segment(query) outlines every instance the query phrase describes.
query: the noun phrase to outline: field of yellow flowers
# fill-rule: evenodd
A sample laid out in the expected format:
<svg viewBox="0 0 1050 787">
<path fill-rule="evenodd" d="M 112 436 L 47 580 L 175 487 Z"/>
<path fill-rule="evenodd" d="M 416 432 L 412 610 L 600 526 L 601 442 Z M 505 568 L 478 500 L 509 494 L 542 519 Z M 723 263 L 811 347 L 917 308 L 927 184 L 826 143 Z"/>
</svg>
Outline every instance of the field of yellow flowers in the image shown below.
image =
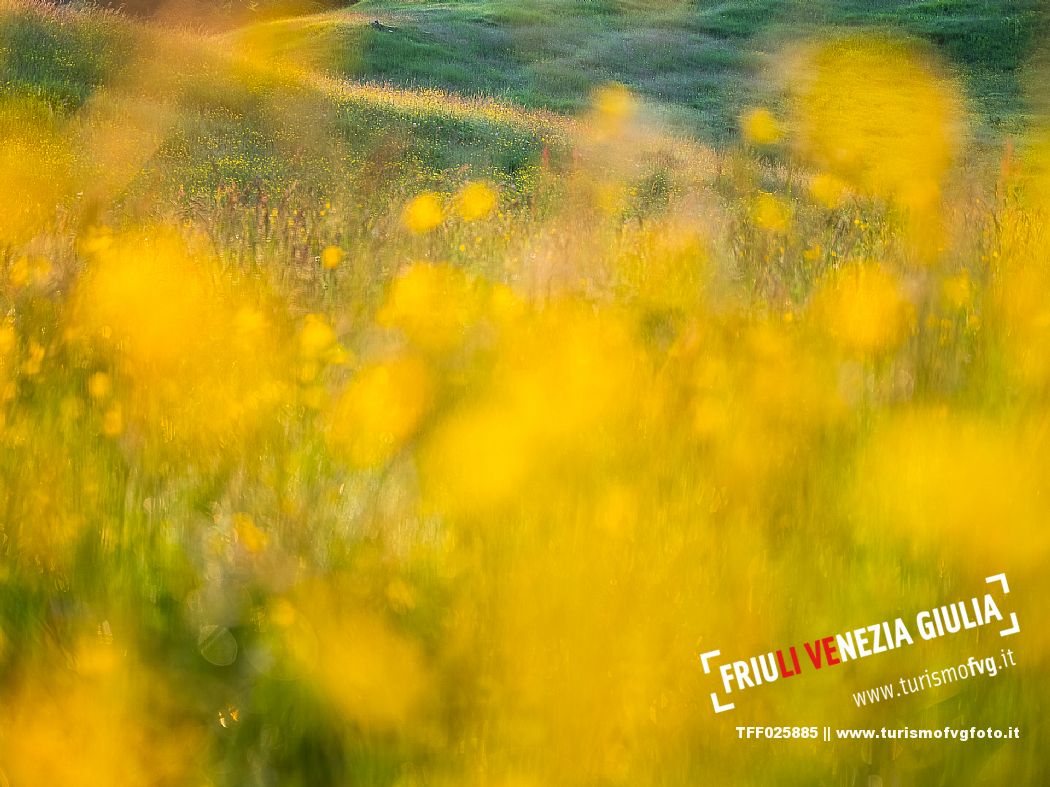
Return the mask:
<svg viewBox="0 0 1050 787">
<path fill-rule="evenodd" d="M 776 55 L 777 102 L 744 110 L 736 143 L 714 149 L 667 125 L 654 105 L 616 82 L 593 90 L 588 111 L 570 118 L 490 98 L 345 80 L 284 49 L 272 25 L 216 34 L 152 27 L 105 12 L 10 0 L 0 2 L 7 79 L 0 94 L 0 785 L 546 786 L 551 785 L 1044 785 L 1050 775 L 1045 746 L 1049 637 L 1044 609 L 1050 541 L 1050 151 L 1037 87 L 1025 135 L 988 142 L 952 69 L 914 39 L 861 30 L 798 41 Z M 757 690 L 732 713 L 714 715 L 699 654 L 717 648 L 737 658 L 982 592 L 985 576 L 1007 572 L 1023 633 L 1012 640 L 1018 667 L 1000 676 L 857 708 L 851 692 L 1001 647 L 984 629 Z M 740 741 L 737 725 L 946 726 L 1020 726 L 1021 740 L 958 742 Z"/>
</svg>

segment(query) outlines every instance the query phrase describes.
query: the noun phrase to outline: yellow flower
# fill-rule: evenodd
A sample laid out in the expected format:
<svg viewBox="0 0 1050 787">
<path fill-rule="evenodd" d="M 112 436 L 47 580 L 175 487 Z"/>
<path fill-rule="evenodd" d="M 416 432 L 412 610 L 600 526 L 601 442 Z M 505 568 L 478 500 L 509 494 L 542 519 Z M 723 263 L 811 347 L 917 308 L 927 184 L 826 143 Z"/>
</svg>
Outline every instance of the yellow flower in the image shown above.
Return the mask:
<svg viewBox="0 0 1050 787">
<path fill-rule="evenodd" d="M 592 95 L 592 100 L 595 110 L 601 118 L 610 121 L 621 122 L 631 119 L 637 111 L 637 102 L 631 91 L 622 84 L 612 83 L 597 88 Z"/>
<path fill-rule="evenodd" d="M 287 628 L 291 626 L 295 623 L 297 616 L 297 612 L 295 607 L 290 601 L 285 598 L 277 598 L 271 601 L 268 612 L 268 620 L 280 628 Z"/>
<path fill-rule="evenodd" d="M 112 382 L 110 376 L 103 372 L 98 372 L 90 376 L 88 383 L 88 392 L 92 399 L 101 400 L 108 398 L 112 390 Z"/>
<path fill-rule="evenodd" d="M 364 368 L 353 379 L 335 406 L 328 434 L 335 447 L 345 450 L 351 462 L 358 466 L 373 466 L 388 461 L 415 432 L 433 402 L 433 385 L 430 373 L 422 361 L 414 357 L 406 357 Z"/>
<path fill-rule="evenodd" d="M 845 349 L 861 353 L 869 353 L 891 348 L 904 339 L 912 320 L 912 309 L 895 278 L 878 266 L 872 264 L 858 265 L 849 266 L 830 275 L 815 297 L 814 310 L 825 330 Z"/>
<path fill-rule="evenodd" d="M 63 785 L 67 787 L 93 787 L 100 784 L 147 787 L 200 783 L 203 777 L 191 753 L 199 751 L 204 742 L 202 729 L 185 721 L 186 713 L 176 710 L 163 675 L 152 675 L 116 651 L 118 647 L 97 641 L 70 655 L 76 670 L 50 669 L 28 670 L 16 693 L 0 707 L 0 724 L 5 734 L 0 739 L 0 783 L 20 785 Z"/>
<path fill-rule="evenodd" d="M 782 232 L 787 229 L 790 216 L 790 207 L 781 199 L 772 194 L 762 192 L 755 198 L 752 208 L 752 214 L 755 222 L 759 227 L 775 232 Z"/>
<path fill-rule="evenodd" d="M 123 411 L 119 404 L 115 404 L 103 415 L 102 428 L 103 434 L 109 437 L 116 437 L 123 433 L 124 427 Z"/>
<path fill-rule="evenodd" d="M 429 191 L 416 197 L 407 204 L 402 215 L 403 224 L 413 233 L 422 234 L 429 232 L 441 224 L 443 220 L 443 212 L 441 202 L 437 194 Z"/>
<path fill-rule="evenodd" d="M 238 513 L 233 516 L 233 524 L 238 539 L 246 551 L 253 554 L 261 553 L 267 546 L 269 542 L 269 536 L 263 531 L 259 529 L 250 515 L 243 513 Z"/>
<path fill-rule="evenodd" d="M 826 173 L 821 173 L 812 178 L 809 184 L 809 192 L 815 200 L 828 209 L 835 209 L 841 205 L 846 195 L 846 185 L 841 179 Z"/>
<path fill-rule="evenodd" d="M 473 284 L 462 271 L 448 265 L 414 264 L 394 282 L 384 305 L 377 315 L 377 322 L 383 327 L 400 329 L 417 347 L 430 352 L 446 352 L 457 346 L 464 336 L 468 326 L 476 320 L 480 306 Z"/>
<path fill-rule="evenodd" d="M 229 286 L 216 261 L 201 246 L 189 245 L 173 231 L 156 227 L 148 232 L 131 233 L 93 247 L 90 262 L 76 288 L 68 336 L 81 337 L 87 346 L 100 353 L 98 360 L 118 370 L 125 394 L 120 420 L 112 413 L 109 430 L 118 434 L 127 422 L 144 428 L 143 436 L 172 447 L 204 439 L 214 445 L 230 445 L 233 438 L 271 412 L 280 399 L 287 362 L 259 310 L 237 296 L 250 285 Z M 98 400 L 106 385 L 99 379 L 89 383 L 88 393 Z"/>
<path fill-rule="evenodd" d="M 638 350 L 627 324 L 617 314 L 595 314 L 578 303 L 554 303 L 540 315 L 529 314 L 508 328 L 502 339 L 497 366 L 486 396 L 457 408 L 429 433 L 419 453 L 425 498 L 436 509 L 455 514 L 477 514 L 503 505 L 522 493 L 522 486 L 553 472 L 559 462 L 580 461 L 592 451 L 602 451 L 603 437 L 632 424 L 641 377 Z"/>
<path fill-rule="evenodd" d="M 321 257 L 322 267 L 327 270 L 333 270 L 340 265 L 344 257 L 344 252 L 339 246 L 330 245 L 323 250 Z"/>
<path fill-rule="evenodd" d="M 881 532 L 894 534 L 905 545 L 925 547 L 932 553 L 953 557 L 968 556 L 981 564 L 1012 565 L 1034 568 L 1044 562 L 1050 539 L 1045 523 L 1045 498 L 1041 493 L 1046 464 L 1034 459 L 1042 449 L 1036 447 L 1038 438 L 1003 427 L 1003 422 L 944 410 L 911 409 L 889 415 L 876 423 L 870 442 L 855 475 L 853 509 Z"/>
<path fill-rule="evenodd" d="M 362 728 L 380 733 L 397 732 L 412 734 L 416 732 L 424 702 L 430 690 L 431 677 L 423 654 L 413 639 L 401 633 L 377 613 L 352 609 L 346 589 L 315 585 L 301 591 L 295 619 L 295 624 L 285 627 L 284 632 L 293 662 L 345 718 Z M 303 630 L 307 625 L 311 636 L 303 637 Z"/>
<path fill-rule="evenodd" d="M 880 197 L 897 199 L 910 208 L 929 208 L 933 202 L 958 148 L 957 129 L 961 113 L 955 86 L 939 76 L 907 44 L 882 36 L 850 36 L 816 47 L 803 60 L 796 79 L 795 136 L 800 152 L 823 170 L 847 180 L 860 189 Z"/>
<path fill-rule="evenodd" d="M 149 366 L 169 372 L 186 359 L 186 348 L 206 341 L 215 306 L 210 283 L 174 234 L 161 233 L 152 239 L 130 237 L 119 243 L 92 244 L 94 263 L 80 285 L 79 311 L 86 327 L 121 349 L 131 364 L 141 368 Z"/>
<path fill-rule="evenodd" d="M 770 111 L 764 108 L 757 108 L 742 116 L 741 121 L 741 126 L 745 139 L 749 142 L 756 145 L 774 145 L 782 138 L 782 131 L 779 124 Z"/>
<path fill-rule="evenodd" d="M 308 314 L 299 335 L 299 348 L 303 357 L 309 359 L 315 359 L 324 355 L 336 345 L 336 334 L 323 315 L 315 314 Z"/>
<path fill-rule="evenodd" d="M 486 184 L 479 181 L 466 184 L 459 193 L 457 203 L 459 214 L 466 221 L 477 221 L 487 217 L 497 208 L 498 200 L 496 192 Z"/>
<path fill-rule="evenodd" d="M 487 312 L 490 318 L 499 326 L 508 326 L 523 316 L 526 310 L 526 304 L 512 289 L 505 285 L 499 284 L 493 286 L 489 295 Z"/>
<path fill-rule="evenodd" d="M 513 498 L 529 475 L 536 462 L 540 439 L 533 429 L 538 425 L 533 421 L 525 422 L 522 416 L 531 417 L 531 413 L 511 413 L 502 408 L 485 406 L 477 408 L 465 408 L 446 419 L 429 439 L 423 451 L 421 460 L 430 503 L 442 512 L 463 513 L 484 512 Z"/>
</svg>

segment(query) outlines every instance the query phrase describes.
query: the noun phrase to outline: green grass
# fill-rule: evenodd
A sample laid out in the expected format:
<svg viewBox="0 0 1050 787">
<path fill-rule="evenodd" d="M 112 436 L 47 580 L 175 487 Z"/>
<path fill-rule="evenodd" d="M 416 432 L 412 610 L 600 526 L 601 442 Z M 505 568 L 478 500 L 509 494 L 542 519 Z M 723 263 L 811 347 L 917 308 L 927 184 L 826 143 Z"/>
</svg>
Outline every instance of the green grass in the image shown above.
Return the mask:
<svg viewBox="0 0 1050 787">
<path fill-rule="evenodd" d="M 495 95 L 533 107 L 573 113 L 586 106 L 589 90 L 601 82 L 621 81 L 649 98 L 678 109 L 694 131 L 721 141 L 732 135 L 738 112 L 754 98 L 754 83 L 779 43 L 836 27 L 879 26 L 929 41 L 961 74 L 986 121 L 998 127 L 1023 110 L 1018 77 L 1043 18 L 1033 0 L 910 2 L 800 2 L 796 0 L 745 0 L 736 2 L 667 4 L 655 11 L 652 3 L 473 0 L 422 3 L 365 0 L 352 8 L 352 18 L 331 14 L 324 40 L 342 52 L 334 64 L 336 72 L 357 78 L 382 81 L 408 87 L 436 87 L 460 93 Z M 397 30 L 381 32 L 363 24 L 374 18 Z"/>
<path fill-rule="evenodd" d="M 486 110 L 481 103 L 435 97 L 419 100 L 396 91 L 342 91 L 272 69 L 267 61 L 230 66 L 228 40 L 168 35 L 106 11 L 76 13 L 33 6 L 0 15 L 0 97 L 22 114 L 32 101 L 35 113 L 50 112 L 62 129 L 96 96 L 135 105 L 141 97 L 157 103 L 155 110 L 143 109 L 144 118 L 123 121 L 145 137 L 158 137 L 132 182 L 126 183 L 113 211 L 125 220 L 142 220 L 161 206 L 198 205 L 213 199 L 217 190 L 228 187 L 277 200 L 323 202 L 358 187 L 354 200 L 373 206 L 385 203 L 392 194 L 415 193 L 422 189 L 448 187 L 468 170 L 520 189 L 527 168 L 537 161 L 544 147 L 557 144 L 555 131 L 540 119 Z M 278 28 L 289 38 L 277 55 L 299 53 L 315 31 L 295 20 Z M 163 51 L 164 68 L 159 71 L 138 56 L 149 51 Z M 301 122 L 316 126 L 313 134 L 301 134 Z M 301 28 L 301 40 L 291 33 Z"/>
<path fill-rule="evenodd" d="M 732 138 L 740 111 L 763 96 L 762 76 L 781 43 L 837 27 L 878 26 L 927 40 L 965 80 L 972 102 L 990 129 L 1013 129 L 1023 112 L 1022 70 L 1044 18 L 1035 0 L 927 0 L 923 2 L 838 0 L 816 3 L 793 0 L 748 0 L 654 5 L 640 2 L 468 0 L 424 3 L 365 0 L 346 10 L 259 24 L 255 31 L 276 40 L 274 56 L 326 69 L 335 75 L 411 88 L 435 88 L 466 96 L 485 95 L 531 108 L 572 114 L 585 109 L 594 86 L 611 81 L 622 82 L 667 109 L 693 132 L 720 142 Z M 57 107 L 75 109 L 128 58 L 132 35 L 110 15 L 97 14 L 73 26 L 58 24 L 55 17 L 15 13 L 0 23 L 0 71 L 4 93 L 35 94 Z M 395 30 L 376 30 L 367 23 L 378 19 Z"/>
<path fill-rule="evenodd" d="M 42 99 L 56 108 L 78 109 L 97 87 L 116 74 L 120 65 L 129 55 L 131 40 L 127 27 L 113 14 L 94 14 L 73 24 L 63 23 L 61 14 L 43 14 L 21 10 L 0 17 L 0 96 L 32 96 Z"/>
</svg>

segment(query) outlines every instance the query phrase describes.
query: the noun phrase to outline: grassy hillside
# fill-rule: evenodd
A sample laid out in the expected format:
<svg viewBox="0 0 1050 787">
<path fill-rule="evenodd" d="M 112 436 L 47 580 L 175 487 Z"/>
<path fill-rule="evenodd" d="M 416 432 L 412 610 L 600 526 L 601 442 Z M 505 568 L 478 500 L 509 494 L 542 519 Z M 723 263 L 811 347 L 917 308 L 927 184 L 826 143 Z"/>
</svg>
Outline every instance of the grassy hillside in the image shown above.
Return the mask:
<svg viewBox="0 0 1050 787">
<path fill-rule="evenodd" d="M 291 22 L 282 27 L 306 50 L 321 48 L 335 73 L 400 85 L 438 87 L 462 94 L 493 95 L 531 107 L 576 113 L 586 106 L 590 90 L 606 81 L 619 81 L 675 109 L 677 117 L 710 138 L 724 139 L 734 131 L 737 113 L 755 99 L 755 85 L 783 43 L 840 29 L 875 26 L 925 39 L 959 70 L 988 123 L 1009 123 L 1022 108 L 1019 73 L 1042 22 L 1038 4 L 1031 0 L 915 2 L 795 2 L 791 0 L 742 0 L 714 3 L 547 2 L 540 0 L 524 3 L 493 0 L 432 3 L 363 0 L 351 12 Z M 375 19 L 388 27 L 378 30 L 365 24 Z"/>
<path fill-rule="evenodd" d="M 413 88 L 437 88 L 465 96 L 482 95 L 531 108 L 576 114 L 587 107 L 591 90 L 614 80 L 665 106 L 670 116 L 706 138 L 725 141 L 734 135 L 739 111 L 757 101 L 775 98 L 767 77 L 776 70 L 774 57 L 788 42 L 838 30 L 875 27 L 924 39 L 957 71 L 983 121 L 994 129 L 1016 129 L 1025 107 L 1022 95 L 1023 68 L 1046 21 L 1036 0 L 944 0 L 936 2 L 824 0 L 818 3 L 789 0 L 738 0 L 716 3 L 650 3 L 532 0 L 526 3 L 483 0 L 426 3 L 365 0 L 348 9 L 249 25 L 241 35 L 268 40 L 271 53 L 342 76 Z M 114 31 L 43 29 L 24 22 L 6 22 L 0 45 L 8 52 L 5 85 L 46 92 L 56 103 L 75 103 L 113 67 L 127 43 L 112 39 Z M 34 64 L 46 52 L 62 53 L 62 58 Z"/>
<path fill-rule="evenodd" d="M 360 88 L 289 70 L 267 37 L 261 41 L 255 30 L 216 37 L 171 32 L 131 22 L 111 12 L 56 10 L 42 4 L 18 3 L 0 18 L 0 94 L 9 112 L 34 111 L 34 105 L 52 117 L 48 122 L 69 132 L 72 118 L 133 107 L 126 153 L 132 159 L 133 178 L 121 186 L 122 211 L 136 201 L 147 212 L 166 202 L 177 205 L 176 195 L 211 199 L 217 189 L 232 183 L 244 190 L 273 191 L 272 199 L 290 189 L 301 192 L 300 198 L 324 202 L 353 181 L 369 178 L 377 205 L 387 200 L 390 192 L 410 193 L 443 183 L 467 166 L 511 183 L 557 139 L 551 120 L 485 99 Z M 305 134 L 299 123 L 310 124 L 312 131 Z"/>
</svg>

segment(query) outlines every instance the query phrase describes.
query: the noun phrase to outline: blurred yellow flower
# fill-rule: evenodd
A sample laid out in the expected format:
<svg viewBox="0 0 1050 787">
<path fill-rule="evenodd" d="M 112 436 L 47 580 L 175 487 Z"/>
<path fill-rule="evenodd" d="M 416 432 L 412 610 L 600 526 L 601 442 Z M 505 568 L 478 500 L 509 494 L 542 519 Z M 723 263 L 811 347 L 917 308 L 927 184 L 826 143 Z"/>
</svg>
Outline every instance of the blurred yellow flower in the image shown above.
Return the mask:
<svg viewBox="0 0 1050 787">
<path fill-rule="evenodd" d="M 457 197 L 457 207 L 460 215 L 466 222 L 475 221 L 483 219 L 491 215 L 498 205 L 498 196 L 493 188 L 482 182 L 471 182 L 462 188 Z"/>
<path fill-rule="evenodd" d="M 315 314 L 308 314 L 305 319 L 299 335 L 299 345 L 301 353 L 305 356 L 311 358 L 319 356 L 333 346 L 336 341 L 336 334 L 323 315 Z"/>
<path fill-rule="evenodd" d="M 401 330 L 411 342 L 421 349 L 431 352 L 443 352 L 453 349 L 464 338 L 467 328 L 479 317 L 481 302 L 473 282 L 460 270 L 449 265 L 418 263 L 411 266 L 393 282 L 385 303 L 375 318 L 381 326 Z"/>
<path fill-rule="evenodd" d="M 3 363 L 4 358 L 14 350 L 17 340 L 17 335 L 14 326 L 9 321 L 0 322 L 0 363 Z"/>
<path fill-rule="evenodd" d="M 327 247 L 322 251 L 321 258 L 322 267 L 327 270 L 334 270 L 340 265 L 344 257 L 344 252 L 340 247 L 332 245 Z"/>
<path fill-rule="evenodd" d="M 102 423 L 102 428 L 103 434 L 109 437 L 118 437 L 124 430 L 124 423 L 123 410 L 119 404 L 115 404 L 104 413 Z"/>
<path fill-rule="evenodd" d="M 150 680 L 142 668 L 130 662 L 113 669 L 118 660 L 112 646 L 98 643 L 88 648 L 81 647 L 74 660 L 81 673 L 64 670 L 49 670 L 45 675 L 30 675 L 0 710 L 0 724 L 5 732 L 0 738 L 0 779 L 18 785 L 62 785 L 66 787 L 93 787 L 104 784 L 131 787 L 172 787 L 200 781 L 199 759 L 192 754 L 200 747 L 204 732 L 187 721 L 189 715 L 173 713 L 160 680 Z"/>
<path fill-rule="evenodd" d="M 502 284 L 497 284 L 491 287 L 488 300 L 487 309 L 488 316 L 500 327 L 508 327 L 523 316 L 526 311 L 526 303 L 509 287 Z"/>
<path fill-rule="evenodd" d="M 91 375 L 88 380 L 88 393 L 92 399 L 101 400 L 108 398 L 112 391 L 112 381 L 109 375 L 104 372 L 98 372 Z"/>
<path fill-rule="evenodd" d="M 830 335 L 847 350 L 863 353 L 870 353 L 892 348 L 905 337 L 913 321 L 913 310 L 896 279 L 877 264 L 852 264 L 829 275 L 814 297 L 813 310 L 819 322 Z"/>
<path fill-rule="evenodd" d="M 511 414 L 499 408 L 486 406 L 462 409 L 444 420 L 426 442 L 421 459 L 425 488 L 430 505 L 443 512 L 455 514 L 472 514 L 488 512 L 502 505 L 519 493 L 537 461 L 541 440 L 532 430 L 536 424 L 523 422 L 520 414 Z"/>
<path fill-rule="evenodd" d="M 1040 566 L 1050 545 L 1050 533 L 1045 526 L 1045 501 L 1040 491 L 1046 475 L 1043 464 L 1032 460 L 1042 451 L 1033 437 L 1003 427 L 1002 421 L 977 419 L 942 410 L 911 409 L 883 419 L 877 426 L 862 457 L 851 499 L 854 509 L 878 531 L 897 534 L 904 545 L 946 558 L 961 559 L 979 564 Z"/>
<path fill-rule="evenodd" d="M 752 215 L 755 222 L 759 227 L 774 232 L 783 232 L 787 230 L 791 216 L 791 208 L 785 201 L 773 194 L 762 192 L 752 202 Z"/>
<path fill-rule="evenodd" d="M 111 674 L 115 669 L 124 668 L 128 666 L 121 652 L 110 642 L 105 641 L 102 636 L 88 637 L 84 636 L 76 647 L 74 662 L 74 668 L 79 675 L 87 677 L 105 677 Z"/>
<path fill-rule="evenodd" d="M 102 337 L 119 346 L 130 362 L 141 369 L 150 368 L 170 371 L 183 359 L 186 346 L 203 342 L 212 320 L 210 309 L 213 299 L 209 294 L 209 285 L 198 266 L 194 265 L 183 245 L 174 235 L 161 232 L 150 238 L 128 237 L 121 242 L 98 246 L 97 261 L 80 285 L 79 311 L 84 323 Z"/>
<path fill-rule="evenodd" d="M 432 192 L 427 192 L 417 196 L 408 203 L 402 214 L 402 222 L 412 233 L 421 234 L 429 232 L 439 226 L 444 219 L 442 206 L 439 196 Z"/>
<path fill-rule="evenodd" d="M 241 343 L 250 345 L 264 337 L 268 326 L 267 318 L 260 309 L 245 305 L 237 309 L 233 317 L 234 336 L 235 340 Z"/>
<path fill-rule="evenodd" d="M 254 520 L 250 515 L 243 513 L 238 513 L 233 516 L 234 529 L 238 540 L 248 553 L 257 554 L 265 550 L 269 542 L 269 536 L 256 525 Z"/>
<path fill-rule="evenodd" d="M 824 171 L 847 180 L 861 190 L 885 198 L 895 198 L 911 209 L 931 209 L 958 148 L 958 128 L 961 115 L 957 88 L 934 70 L 933 66 L 906 42 L 884 36 L 852 35 L 813 46 L 800 61 L 794 82 L 797 97 L 793 127 L 799 151 Z"/>
<path fill-rule="evenodd" d="M 295 607 L 288 599 L 279 597 L 272 600 L 268 612 L 268 620 L 280 628 L 287 628 L 293 625 L 296 621 L 298 614 Z"/>
<path fill-rule="evenodd" d="M 623 122 L 632 118 L 637 111 L 637 100 L 631 91 L 623 85 L 618 83 L 610 83 L 596 88 L 592 95 L 592 103 L 600 118 L 614 122 Z"/>
<path fill-rule="evenodd" d="M 809 187 L 810 194 L 819 203 L 829 209 L 838 208 L 842 203 L 846 195 L 847 186 L 841 179 L 827 173 L 819 173 L 810 180 Z"/>
<path fill-rule="evenodd" d="M 105 232 L 106 243 L 91 243 L 90 263 L 74 292 L 68 336 L 97 354 L 92 363 L 114 367 L 127 391 L 119 410 L 110 410 L 107 431 L 121 433 L 128 423 L 149 427 L 143 435 L 174 448 L 202 440 L 227 445 L 247 427 L 257 425 L 263 413 L 272 413 L 284 390 L 282 357 L 274 331 L 241 290 L 220 274 L 214 258 L 165 227 L 115 236 Z M 94 397 L 104 386 L 98 378 L 95 389 Z"/>
<path fill-rule="evenodd" d="M 462 404 L 433 429 L 421 448 L 421 469 L 426 497 L 435 508 L 456 514 L 478 514 L 500 506 L 522 493 L 526 482 L 548 477 L 562 462 L 585 461 L 583 457 L 603 454 L 611 435 L 629 429 L 638 403 L 636 395 L 641 372 L 638 351 L 627 325 L 615 314 L 596 314 L 575 301 L 555 304 L 543 313 L 533 313 L 510 326 L 500 345 L 489 389 L 476 401 Z"/>
<path fill-rule="evenodd" d="M 782 130 L 774 115 L 766 108 L 755 108 L 741 117 L 741 129 L 745 139 L 755 145 L 773 145 L 780 141 L 782 134 Z"/>
<path fill-rule="evenodd" d="M 335 448 L 346 452 L 351 462 L 359 466 L 372 466 L 387 461 L 416 430 L 432 403 L 434 386 L 429 371 L 420 359 L 408 356 L 362 368 L 355 376 L 334 406 L 327 433 Z"/>
<path fill-rule="evenodd" d="M 420 715 L 430 689 L 430 676 L 421 651 L 413 641 L 399 632 L 380 615 L 353 608 L 336 583 L 328 586 L 316 584 L 301 588 L 296 617 L 309 626 L 313 636 L 308 639 L 301 635 L 301 626 L 293 625 L 285 628 L 290 650 L 301 672 L 344 717 L 365 729 L 378 733 L 420 734 L 423 730 Z"/>
</svg>

